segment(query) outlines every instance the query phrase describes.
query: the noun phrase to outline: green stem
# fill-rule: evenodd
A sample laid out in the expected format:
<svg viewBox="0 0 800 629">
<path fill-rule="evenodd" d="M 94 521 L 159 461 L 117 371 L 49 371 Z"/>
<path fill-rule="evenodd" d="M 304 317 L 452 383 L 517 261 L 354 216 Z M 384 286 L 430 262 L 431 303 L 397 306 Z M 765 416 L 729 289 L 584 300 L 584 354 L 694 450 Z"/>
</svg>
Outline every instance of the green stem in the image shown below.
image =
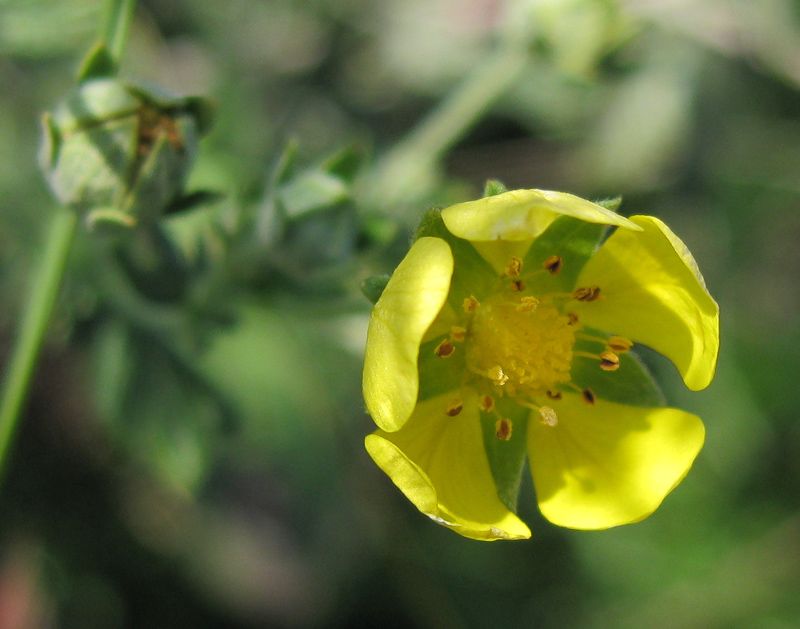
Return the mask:
<svg viewBox="0 0 800 629">
<path fill-rule="evenodd" d="M 494 101 L 504 94 L 526 66 L 529 57 L 527 51 L 518 46 L 508 45 L 502 47 L 481 65 L 415 129 L 382 159 L 376 170 L 366 183 L 364 194 L 367 203 L 389 209 L 404 201 L 424 196 L 435 183 L 436 173 L 440 161 L 445 154 L 480 118 Z"/>
<path fill-rule="evenodd" d="M 77 222 L 76 213 L 66 209 L 60 209 L 51 226 L 40 269 L 32 284 L 28 303 L 0 396 L 0 475 L 3 471 L 6 457 L 13 440 L 22 404 L 28 390 L 33 371 L 59 291 Z"/>
<path fill-rule="evenodd" d="M 136 4 L 136 0 L 107 0 L 107 18 L 100 36 L 106 43 L 116 67 L 118 68 L 125 50 Z"/>
</svg>

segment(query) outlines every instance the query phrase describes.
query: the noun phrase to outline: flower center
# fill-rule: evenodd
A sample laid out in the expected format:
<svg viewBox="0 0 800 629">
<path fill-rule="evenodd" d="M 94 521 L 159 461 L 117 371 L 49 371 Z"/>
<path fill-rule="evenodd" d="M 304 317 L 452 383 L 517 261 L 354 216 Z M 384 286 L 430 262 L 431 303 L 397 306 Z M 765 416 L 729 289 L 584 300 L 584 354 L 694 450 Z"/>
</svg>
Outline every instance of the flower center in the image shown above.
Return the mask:
<svg viewBox="0 0 800 629">
<path fill-rule="evenodd" d="M 470 324 L 465 346 L 467 368 L 474 373 L 488 378 L 496 385 L 501 385 L 508 394 L 530 397 L 555 389 L 558 384 L 568 382 L 575 340 L 575 331 L 568 316 L 563 315 L 554 306 L 539 302 L 535 297 L 512 298 L 505 294 L 500 293 L 483 302 L 476 311 Z"/>
</svg>

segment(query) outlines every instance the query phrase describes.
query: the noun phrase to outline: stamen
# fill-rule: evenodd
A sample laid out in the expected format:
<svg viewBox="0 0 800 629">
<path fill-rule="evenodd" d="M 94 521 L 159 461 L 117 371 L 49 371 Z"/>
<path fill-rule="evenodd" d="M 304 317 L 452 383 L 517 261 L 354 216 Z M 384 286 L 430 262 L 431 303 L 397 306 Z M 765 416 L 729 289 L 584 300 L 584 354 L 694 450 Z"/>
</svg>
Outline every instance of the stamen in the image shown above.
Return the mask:
<svg viewBox="0 0 800 629">
<path fill-rule="evenodd" d="M 520 280 L 517 280 L 510 283 L 510 289 L 514 292 L 520 292 L 524 290 L 526 286 L 524 282 Z"/>
<path fill-rule="evenodd" d="M 443 358 L 449 357 L 455 351 L 455 347 L 451 344 L 449 340 L 445 339 L 440 343 L 434 351 L 435 354 L 440 357 Z"/>
<path fill-rule="evenodd" d="M 492 412 L 495 408 L 495 403 L 493 398 L 488 395 L 484 395 L 481 399 L 479 403 L 479 407 L 481 411 L 488 412 Z"/>
<path fill-rule="evenodd" d="M 540 302 L 536 297 L 530 296 L 522 297 L 520 304 L 516 308 L 517 311 L 524 312 L 533 312 L 538 306 Z"/>
<path fill-rule="evenodd" d="M 512 257 L 507 266 L 505 270 L 505 275 L 510 278 L 519 276 L 522 270 L 523 266 L 523 262 L 520 258 L 516 257 Z"/>
<path fill-rule="evenodd" d="M 539 410 L 541 423 L 548 426 L 553 427 L 558 424 L 558 418 L 556 413 L 554 409 L 548 406 L 542 406 Z"/>
<path fill-rule="evenodd" d="M 572 295 L 573 299 L 583 302 L 591 302 L 602 298 L 600 295 L 601 289 L 597 286 L 589 286 L 587 287 L 580 287 L 575 290 Z"/>
<path fill-rule="evenodd" d="M 620 361 L 618 356 L 614 353 L 610 351 L 606 350 L 601 353 L 599 357 L 600 359 L 600 365 L 601 369 L 608 371 L 614 371 L 618 369 L 620 365 Z"/>
<path fill-rule="evenodd" d="M 446 410 L 446 414 L 449 416 L 455 416 L 459 414 L 463 408 L 463 404 L 461 399 L 455 398 L 447 405 Z"/>
<path fill-rule="evenodd" d="M 470 313 L 475 311 L 479 308 L 480 304 L 478 300 L 474 296 L 470 296 L 463 301 L 462 307 L 466 313 Z"/>
<path fill-rule="evenodd" d="M 562 399 L 562 394 L 560 391 L 556 390 L 548 390 L 546 393 L 547 397 L 552 400 L 557 401 Z"/>
<path fill-rule="evenodd" d="M 510 419 L 504 418 L 500 418 L 495 425 L 496 430 L 496 434 L 498 438 L 504 441 L 508 441 L 511 437 L 513 429 L 513 425 Z"/>
<path fill-rule="evenodd" d="M 542 265 L 545 270 L 546 270 L 554 276 L 558 275 L 562 267 L 563 261 L 559 256 L 553 255 L 545 260 Z"/>
<path fill-rule="evenodd" d="M 623 337 L 615 336 L 611 336 L 608 340 L 608 345 L 609 349 L 617 353 L 625 353 L 629 351 L 633 345 L 631 341 Z"/>
<path fill-rule="evenodd" d="M 509 379 L 509 378 L 504 372 L 500 365 L 496 365 L 489 370 L 487 375 L 495 384 L 501 386 L 505 384 Z"/>
<path fill-rule="evenodd" d="M 579 323 L 579 318 L 577 314 L 573 312 L 569 312 L 567 315 L 568 319 L 568 323 L 571 327 Z"/>
<path fill-rule="evenodd" d="M 592 407 L 596 401 L 596 397 L 594 393 L 591 389 L 587 388 L 581 391 L 584 402 Z"/>
<path fill-rule="evenodd" d="M 463 327 L 459 326 L 452 326 L 450 334 L 450 341 L 455 342 L 460 342 L 464 341 L 467 330 Z"/>
</svg>

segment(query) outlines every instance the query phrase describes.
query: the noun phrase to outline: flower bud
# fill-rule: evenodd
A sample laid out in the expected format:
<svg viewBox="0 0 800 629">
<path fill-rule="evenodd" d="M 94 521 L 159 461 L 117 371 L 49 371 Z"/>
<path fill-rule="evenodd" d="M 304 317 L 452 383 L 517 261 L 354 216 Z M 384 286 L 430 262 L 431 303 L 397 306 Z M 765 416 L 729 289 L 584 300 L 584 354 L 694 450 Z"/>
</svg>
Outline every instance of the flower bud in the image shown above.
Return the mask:
<svg viewBox="0 0 800 629">
<path fill-rule="evenodd" d="M 207 125 L 209 105 L 200 98 L 172 98 L 154 94 L 116 79 L 97 79 L 81 83 L 76 92 L 43 119 L 44 136 L 40 152 L 40 165 L 57 200 L 85 216 L 89 225 L 112 222 L 124 228 L 156 220 L 179 198 L 196 153 L 198 140 Z"/>
</svg>

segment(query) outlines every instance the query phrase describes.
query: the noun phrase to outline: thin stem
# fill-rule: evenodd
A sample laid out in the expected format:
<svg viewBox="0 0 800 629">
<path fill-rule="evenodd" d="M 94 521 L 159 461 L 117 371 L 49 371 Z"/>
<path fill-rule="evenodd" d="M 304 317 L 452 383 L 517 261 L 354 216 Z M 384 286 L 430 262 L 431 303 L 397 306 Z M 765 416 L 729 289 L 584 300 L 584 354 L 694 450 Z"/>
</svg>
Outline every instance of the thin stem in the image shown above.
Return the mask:
<svg viewBox="0 0 800 629">
<path fill-rule="evenodd" d="M 424 195 L 433 181 L 433 176 L 443 156 L 480 118 L 494 101 L 503 95 L 525 67 L 528 60 L 528 52 L 521 47 L 507 45 L 502 47 L 474 71 L 459 88 L 447 98 L 379 163 L 377 170 L 367 183 L 368 189 L 364 191 L 367 202 L 389 208 L 406 199 Z"/>
<path fill-rule="evenodd" d="M 106 43 L 116 67 L 118 67 L 125 50 L 136 4 L 136 0 L 107 0 L 107 18 L 101 33 L 101 37 Z"/>
<path fill-rule="evenodd" d="M 51 225 L 41 265 L 32 285 L 28 304 L 23 316 L 18 338 L 14 348 L 0 397 L 0 475 L 3 470 L 7 453 L 14 437 L 21 407 L 27 393 L 33 371 L 59 291 L 77 222 L 77 214 L 67 209 L 60 209 Z"/>
</svg>

